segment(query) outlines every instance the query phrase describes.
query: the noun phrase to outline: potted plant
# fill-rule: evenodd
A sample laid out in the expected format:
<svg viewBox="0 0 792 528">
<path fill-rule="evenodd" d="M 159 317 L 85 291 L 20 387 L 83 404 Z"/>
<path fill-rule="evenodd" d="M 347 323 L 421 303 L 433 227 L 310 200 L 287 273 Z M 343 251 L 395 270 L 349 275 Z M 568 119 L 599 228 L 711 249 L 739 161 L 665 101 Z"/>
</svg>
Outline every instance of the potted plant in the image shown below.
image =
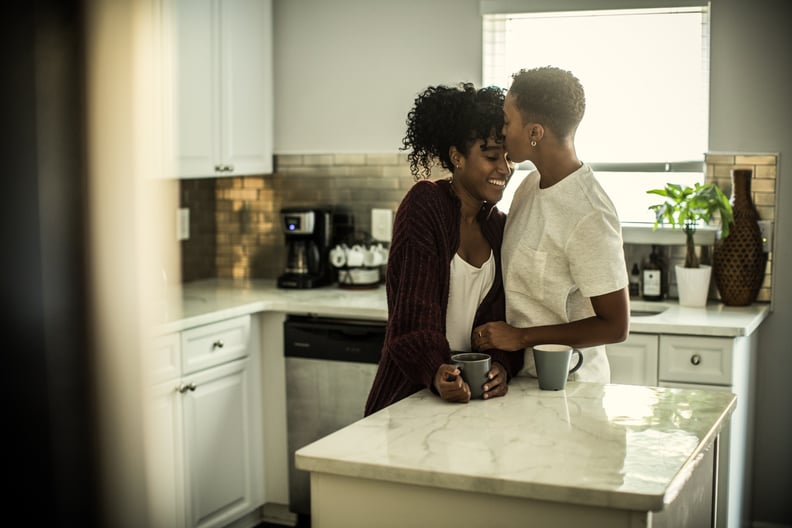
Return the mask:
<svg viewBox="0 0 792 528">
<path fill-rule="evenodd" d="M 733 212 L 729 200 L 714 183 L 701 184 L 697 183 L 692 187 L 667 183 L 663 189 L 654 189 L 646 192 L 664 197 L 665 201 L 649 207 L 655 214 L 654 230 L 662 224 L 668 224 L 675 228 L 682 228 L 686 237 L 686 256 L 684 265 L 675 268 L 681 306 L 704 306 L 706 302 L 712 267 L 700 265 L 695 249 L 694 235 L 700 223 L 708 224 L 717 213 L 720 217 L 720 237 L 725 238 L 729 233 L 729 227 L 733 220 Z"/>
</svg>

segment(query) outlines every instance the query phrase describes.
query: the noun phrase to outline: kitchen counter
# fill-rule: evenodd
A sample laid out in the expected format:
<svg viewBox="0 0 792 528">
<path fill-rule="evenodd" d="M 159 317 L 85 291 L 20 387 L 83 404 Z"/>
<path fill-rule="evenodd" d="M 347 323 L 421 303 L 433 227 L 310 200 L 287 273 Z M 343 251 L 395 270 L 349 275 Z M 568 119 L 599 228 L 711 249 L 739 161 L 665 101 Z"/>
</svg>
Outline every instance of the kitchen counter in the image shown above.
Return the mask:
<svg viewBox="0 0 792 528">
<path fill-rule="evenodd" d="M 373 289 L 360 290 L 342 289 L 337 286 L 330 286 L 312 289 L 286 289 L 278 288 L 275 280 L 235 280 L 211 279 L 184 284 L 180 291 L 173 291 L 168 297 L 158 330 L 162 333 L 178 331 L 191 327 L 241 315 L 270 311 L 310 315 L 385 321 L 387 317 L 387 303 L 384 285 Z"/>
<path fill-rule="evenodd" d="M 420 489 L 418 496 L 430 496 L 435 490 L 457 494 L 437 496 L 442 502 L 420 512 L 421 517 L 439 513 L 450 521 L 461 504 L 485 496 L 496 502 L 487 508 L 493 525 L 513 524 L 515 519 L 502 516 L 508 511 L 539 514 L 531 508 L 553 502 L 560 513 L 578 511 L 591 527 L 599 513 L 617 511 L 635 521 L 671 506 L 685 490 L 685 486 L 725 425 L 736 405 L 736 396 L 723 392 L 569 382 L 565 391 L 540 391 L 536 379 L 519 378 L 512 381 L 507 397 L 450 405 L 425 390 L 298 450 L 296 458 L 297 467 L 311 472 L 315 500 L 313 515 L 319 527 L 343 519 L 355 527 L 359 509 L 379 509 L 375 489 L 384 484 L 384 500 L 398 504 L 404 491 L 409 501 L 410 489 Z M 332 490 L 345 488 L 368 495 L 343 498 Z M 402 512 L 410 511 L 409 503 L 399 505 Z"/>
<path fill-rule="evenodd" d="M 367 290 L 342 289 L 334 285 L 321 288 L 304 290 L 277 288 L 275 280 L 255 280 L 239 281 L 218 279 L 201 281 L 185 284 L 179 291 L 174 291 L 164 303 L 161 325 L 158 330 L 163 333 L 176 331 L 226 318 L 265 311 L 311 314 L 322 316 L 383 320 L 387 319 L 385 286 Z M 646 313 L 660 312 L 631 318 L 631 332 L 646 333 L 733 337 L 748 335 L 754 332 L 769 313 L 769 304 L 757 303 L 744 307 L 728 307 L 718 303 L 711 303 L 705 308 L 689 308 L 680 306 L 674 302 L 652 302 L 632 300 L 632 309 Z"/>
</svg>

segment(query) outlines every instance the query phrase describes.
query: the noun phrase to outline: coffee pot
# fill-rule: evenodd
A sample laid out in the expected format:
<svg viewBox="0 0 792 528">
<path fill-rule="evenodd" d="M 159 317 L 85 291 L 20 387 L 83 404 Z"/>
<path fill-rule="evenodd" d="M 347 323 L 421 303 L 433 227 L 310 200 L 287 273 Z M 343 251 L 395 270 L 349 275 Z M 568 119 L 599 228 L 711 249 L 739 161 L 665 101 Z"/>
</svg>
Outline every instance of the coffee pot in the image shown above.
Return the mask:
<svg viewBox="0 0 792 528">
<path fill-rule="evenodd" d="M 298 275 L 317 275 L 320 271 L 320 257 L 318 248 L 316 244 L 313 240 L 301 240 L 297 239 L 290 242 L 287 246 L 287 258 L 285 272 Z"/>
<path fill-rule="evenodd" d="M 310 209 L 288 208 L 280 211 L 281 225 L 285 236 L 286 250 L 286 259 L 284 272 L 277 280 L 278 287 L 285 288 L 312 288 L 330 284 L 333 280 L 333 272 L 328 262 L 328 254 L 331 242 L 331 210 L 319 208 Z"/>
</svg>

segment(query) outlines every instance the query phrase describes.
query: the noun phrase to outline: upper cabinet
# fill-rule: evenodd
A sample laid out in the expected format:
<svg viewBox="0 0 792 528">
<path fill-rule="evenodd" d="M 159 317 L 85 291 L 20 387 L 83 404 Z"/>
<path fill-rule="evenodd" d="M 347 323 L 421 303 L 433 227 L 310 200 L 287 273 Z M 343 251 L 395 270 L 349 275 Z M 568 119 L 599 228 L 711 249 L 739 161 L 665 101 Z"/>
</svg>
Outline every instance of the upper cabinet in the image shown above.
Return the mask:
<svg viewBox="0 0 792 528">
<path fill-rule="evenodd" d="M 272 0 L 174 0 L 172 25 L 173 31 L 175 85 L 173 107 L 175 111 L 176 137 L 175 145 L 178 177 L 185 178 L 236 176 L 273 173 Z"/>
</svg>

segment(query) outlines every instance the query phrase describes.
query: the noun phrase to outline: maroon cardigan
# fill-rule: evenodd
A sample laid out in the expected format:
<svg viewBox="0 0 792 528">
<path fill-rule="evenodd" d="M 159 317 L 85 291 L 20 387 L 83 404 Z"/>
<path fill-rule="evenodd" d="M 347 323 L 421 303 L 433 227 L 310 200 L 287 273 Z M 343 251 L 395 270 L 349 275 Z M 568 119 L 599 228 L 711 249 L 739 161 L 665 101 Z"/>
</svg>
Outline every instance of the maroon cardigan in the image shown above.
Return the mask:
<svg viewBox="0 0 792 528">
<path fill-rule="evenodd" d="M 450 363 L 450 348 L 446 336 L 446 315 L 449 293 L 450 263 L 459 246 L 460 235 L 461 205 L 447 180 L 420 180 L 409 190 L 399 207 L 394 221 L 392 241 L 387 264 L 386 285 L 388 308 L 388 323 L 384 345 L 376 376 L 369 394 L 365 410 L 367 416 L 426 387 L 434 391 L 433 381 L 439 364 Z M 489 321 L 505 321 L 505 301 L 500 253 L 506 216 L 494 206 L 484 206 L 479 216 L 482 232 L 492 247 L 496 264 L 496 272 L 493 285 L 476 312 L 474 327 Z M 523 354 L 492 349 L 486 352 L 506 368 L 509 379 L 522 368 Z"/>
</svg>

